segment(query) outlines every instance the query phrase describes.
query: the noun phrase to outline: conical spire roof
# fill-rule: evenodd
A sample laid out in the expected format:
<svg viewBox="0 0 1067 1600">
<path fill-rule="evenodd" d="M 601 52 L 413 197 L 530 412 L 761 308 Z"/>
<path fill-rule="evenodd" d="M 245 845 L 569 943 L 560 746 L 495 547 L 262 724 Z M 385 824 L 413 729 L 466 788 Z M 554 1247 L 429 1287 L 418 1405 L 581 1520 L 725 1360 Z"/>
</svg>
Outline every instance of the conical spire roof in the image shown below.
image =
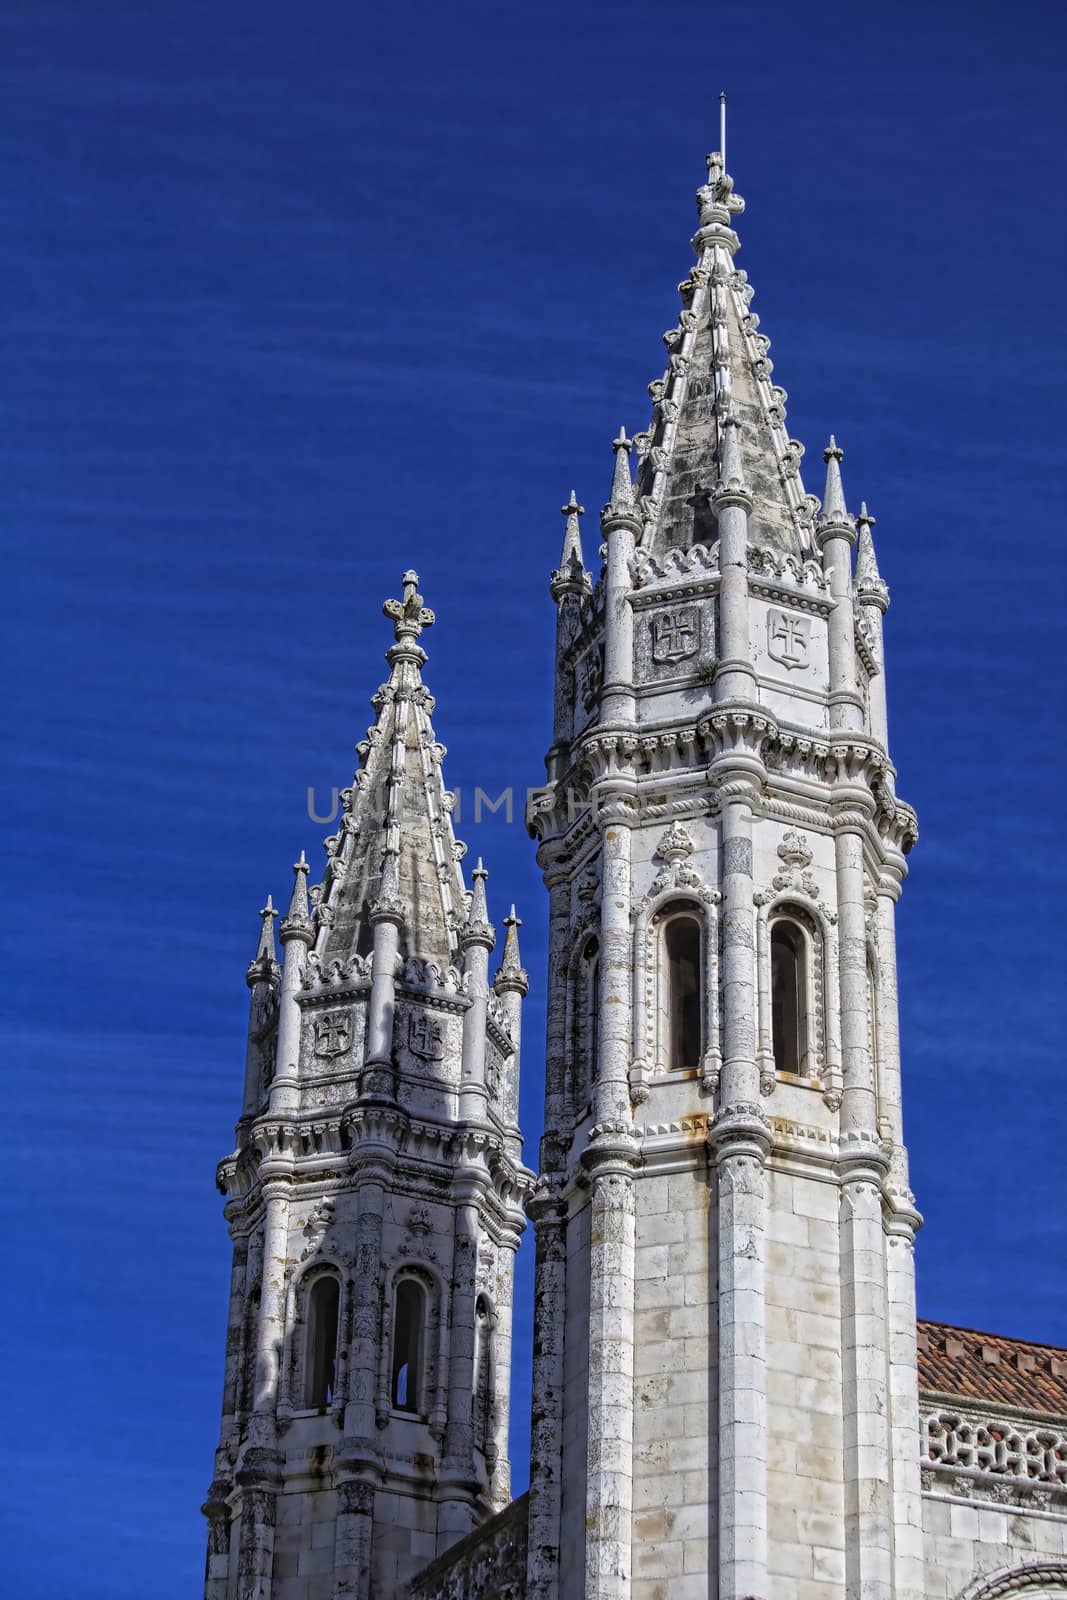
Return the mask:
<svg viewBox="0 0 1067 1600">
<path fill-rule="evenodd" d="M 627 438 L 625 428 L 620 426 L 619 433 L 612 445 L 615 455 L 612 486 L 609 500 L 603 511 L 603 520 L 632 516 L 634 509 L 634 495 L 629 463 L 632 441 Z"/>
<path fill-rule="evenodd" d="M 831 434 L 828 446 L 823 453 L 826 469 L 826 480 L 819 526 L 852 527 L 852 522 L 846 507 L 840 465 L 844 453 L 837 444 L 835 437 Z"/>
<path fill-rule="evenodd" d="M 403 599 L 387 601 L 382 610 L 394 623 L 395 642 L 387 653 L 391 676 L 372 699 L 377 719 L 357 748 L 361 761 L 351 789 L 344 791 L 340 831 L 326 841 L 330 859 L 322 889 L 313 892 L 318 926 L 317 951 L 323 961 L 365 954 L 372 948 L 374 919 L 387 914 L 400 923 L 400 953 L 447 966 L 456 962 L 466 911 L 466 891 L 459 862 L 465 848 L 455 840 L 450 815 L 454 798 L 445 789 L 442 772 L 445 749 L 436 739 L 431 719 L 435 701 L 420 677 L 426 654 L 418 640 L 435 618 L 422 601 L 415 572 L 404 573 Z"/>
<path fill-rule="evenodd" d="M 750 541 L 805 557 L 814 553 L 811 525 L 815 502 L 806 495 L 798 472 L 802 448 L 785 430 L 785 391 L 773 384 L 769 345 L 750 306 L 753 290 L 733 259 L 739 243 L 731 219 L 745 207 L 717 154 L 708 157 L 709 181 L 696 194 L 701 225 L 693 241 L 698 263 L 679 287 L 683 304 L 678 324 L 664 335 L 669 360 L 663 377 L 649 385 L 654 410 L 648 431 L 636 437 L 640 461 L 636 487 L 645 528 L 641 546 L 658 555 L 670 549 L 715 542 L 718 523 L 709 503 L 717 485 L 725 480 L 722 425 L 729 414 L 736 418 L 740 480 L 751 494 Z"/>
</svg>

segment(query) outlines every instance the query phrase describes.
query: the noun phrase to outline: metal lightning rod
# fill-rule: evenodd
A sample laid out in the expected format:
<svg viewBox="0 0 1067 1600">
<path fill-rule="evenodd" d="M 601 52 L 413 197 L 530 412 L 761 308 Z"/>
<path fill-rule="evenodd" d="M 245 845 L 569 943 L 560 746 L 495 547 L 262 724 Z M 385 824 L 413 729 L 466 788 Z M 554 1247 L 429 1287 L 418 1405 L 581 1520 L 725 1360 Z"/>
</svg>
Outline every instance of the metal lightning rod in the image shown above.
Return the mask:
<svg viewBox="0 0 1067 1600">
<path fill-rule="evenodd" d="M 722 162 L 723 171 L 724 175 L 726 171 L 726 92 L 720 92 L 720 154 Z"/>
</svg>

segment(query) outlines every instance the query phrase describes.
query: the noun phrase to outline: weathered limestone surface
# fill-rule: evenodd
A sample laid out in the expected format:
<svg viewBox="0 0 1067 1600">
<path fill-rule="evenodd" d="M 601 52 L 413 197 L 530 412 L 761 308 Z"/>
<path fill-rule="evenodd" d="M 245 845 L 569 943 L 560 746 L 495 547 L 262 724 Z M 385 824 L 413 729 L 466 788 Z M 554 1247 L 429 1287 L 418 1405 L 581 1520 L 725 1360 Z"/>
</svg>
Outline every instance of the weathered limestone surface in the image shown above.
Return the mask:
<svg viewBox="0 0 1067 1600">
<path fill-rule="evenodd" d="M 513 912 L 496 976 L 482 867 L 465 886 L 421 670 L 427 613 L 411 573 L 387 610 L 397 637 L 321 886 L 307 892 L 302 857 L 277 961 L 270 900 L 254 962 L 243 1102 L 235 1152 L 219 1168 L 234 1245 L 220 1442 L 210 1493 L 206 1600 L 824 1600 L 986 1600 L 1067 1596 L 1067 1352 L 915 1322 L 914 1241 L 921 1221 L 909 1185 L 901 1095 L 894 918 L 918 825 L 897 792 L 886 721 L 884 618 L 889 604 L 866 507 L 849 514 L 837 442 L 829 440 L 822 502 L 805 490 L 750 283 L 735 263 L 742 203 L 717 154 L 697 195 L 698 230 L 648 428 L 615 438 L 610 493 L 600 519 L 603 567 L 585 568 L 580 504 L 572 491 L 551 594 L 557 609 L 553 742 L 527 817 L 550 899 L 544 1125 L 537 1182 L 523 1166 L 517 1116 L 523 973 Z M 525 1203 L 536 1233 L 531 1491 L 511 1504 L 507 1440 L 514 1256 Z M 415 1405 L 401 1403 L 394 1370 L 403 1283 L 423 1294 Z M 338 1282 L 336 1361 L 328 1395 L 313 1405 L 316 1281 Z"/>
</svg>

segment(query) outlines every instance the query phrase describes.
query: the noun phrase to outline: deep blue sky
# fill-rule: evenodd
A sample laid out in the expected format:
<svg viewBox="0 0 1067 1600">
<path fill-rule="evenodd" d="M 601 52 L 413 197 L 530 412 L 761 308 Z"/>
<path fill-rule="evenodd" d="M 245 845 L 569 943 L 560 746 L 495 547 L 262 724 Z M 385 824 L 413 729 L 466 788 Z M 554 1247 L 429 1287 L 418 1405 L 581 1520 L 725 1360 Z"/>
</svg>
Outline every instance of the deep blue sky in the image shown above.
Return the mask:
<svg viewBox="0 0 1067 1600">
<path fill-rule="evenodd" d="M 570 486 L 591 509 L 606 497 L 615 429 L 643 427 L 689 251 L 704 151 L 715 143 L 719 87 L 731 91 L 730 166 L 747 201 L 741 252 L 816 493 L 827 432 L 844 443 L 847 494 L 869 499 L 894 603 L 887 622 L 894 757 L 923 829 L 900 914 L 907 1127 L 920 1208 L 919 1307 L 925 1315 L 1067 1344 L 1063 1259 L 1063 547 L 1064 26 L 1051 5 L 584 4 L 358 6 L 29 0 L 0 8 L 0 436 L 10 618 L 6 700 L 12 848 L 4 923 L 9 1084 L 4 1535 L 8 1589 L 25 1600 L 185 1600 L 198 1592 L 221 1375 L 229 1246 L 212 1175 L 239 1108 L 248 962 L 265 893 L 285 896 L 300 846 L 322 859 L 305 792 L 348 781 L 389 636 L 378 607 L 412 563 L 440 620 L 427 639 L 448 781 L 466 792 L 538 782 L 549 733 L 552 617 L 547 591 Z M 458 831 L 487 856 L 493 914 L 518 901 L 531 977 L 523 1113 L 531 1157 L 539 1130 L 545 904 L 529 842 L 502 818 Z M 529 1338 L 519 1338 L 513 1442 L 516 1487 L 525 1483 Z M 529 1251 L 518 1323 L 527 1332 Z"/>
</svg>

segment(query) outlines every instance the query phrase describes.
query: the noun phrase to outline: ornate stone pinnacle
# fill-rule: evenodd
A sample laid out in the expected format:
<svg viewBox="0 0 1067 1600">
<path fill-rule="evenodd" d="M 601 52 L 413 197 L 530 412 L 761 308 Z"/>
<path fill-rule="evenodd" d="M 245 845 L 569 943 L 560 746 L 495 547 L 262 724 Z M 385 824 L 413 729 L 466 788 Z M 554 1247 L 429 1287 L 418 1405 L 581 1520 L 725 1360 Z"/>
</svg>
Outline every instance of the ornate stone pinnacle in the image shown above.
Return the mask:
<svg viewBox="0 0 1067 1600">
<path fill-rule="evenodd" d="M 488 874 L 480 856 L 472 873 L 472 888 L 467 920 L 463 933 L 463 943 L 480 943 L 491 949 L 495 941 L 495 935 L 489 921 L 485 887 Z"/>
<path fill-rule="evenodd" d="M 567 504 L 561 508 L 562 514 L 569 518 L 573 516 L 577 517 L 584 514 L 585 508 L 577 502 L 575 489 L 571 489 L 570 498 Z"/>
<path fill-rule="evenodd" d="M 620 427 L 619 435 L 611 444 L 616 457 L 610 498 L 602 514 L 602 519 L 628 518 L 632 520 L 636 516 L 629 465 L 629 456 L 633 442 L 627 438 L 624 427 Z"/>
<path fill-rule="evenodd" d="M 265 906 L 260 910 L 261 928 L 255 957 L 247 969 L 246 977 L 250 986 L 259 981 L 270 981 L 277 971 L 273 921 L 279 914 L 273 906 L 272 898 L 269 894 Z"/>
<path fill-rule="evenodd" d="M 818 522 L 818 530 L 839 529 L 855 539 L 855 525 L 847 510 L 845 500 L 840 469 L 843 453 L 832 434 L 829 443 L 822 455 L 827 466 L 826 481 L 822 512 Z"/>
<path fill-rule="evenodd" d="M 293 938 L 299 938 L 309 945 L 312 941 L 313 932 L 309 909 L 307 889 L 307 877 L 309 869 L 305 854 L 302 849 L 299 861 L 293 864 L 294 882 L 289 909 L 280 926 L 279 932 L 283 945 Z"/>
<path fill-rule="evenodd" d="M 584 566 L 579 519 L 585 508 L 577 502 L 576 493 L 572 488 L 569 501 L 561 510 L 567 520 L 559 569 L 552 573 L 550 591 L 557 602 L 565 592 L 574 592 L 575 585 L 580 589 L 588 588 L 588 579 Z"/>
<path fill-rule="evenodd" d="M 511 991 L 524 996 L 528 991 L 528 975 L 522 966 L 517 931 L 521 924 L 513 903 L 503 924 L 507 931 L 501 963 L 494 980 L 494 989 L 499 994 Z"/>
<path fill-rule="evenodd" d="M 401 601 L 389 599 L 383 603 L 383 614 L 393 621 L 395 637 L 399 644 L 417 641 L 423 629 L 432 625 L 435 620 L 434 612 L 423 605 L 423 598 L 418 592 L 418 574 L 409 568 L 402 576 L 403 597 Z"/>
<path fill-rule="evenodd" d="M 873 515 L 869 514 L 865 500 L 861 504 L 859 513 L 856 519 L 857 525 L 861 527 L 865 526 L 869 529 L 876 525 L 876 519 Z"/>
</svg>

